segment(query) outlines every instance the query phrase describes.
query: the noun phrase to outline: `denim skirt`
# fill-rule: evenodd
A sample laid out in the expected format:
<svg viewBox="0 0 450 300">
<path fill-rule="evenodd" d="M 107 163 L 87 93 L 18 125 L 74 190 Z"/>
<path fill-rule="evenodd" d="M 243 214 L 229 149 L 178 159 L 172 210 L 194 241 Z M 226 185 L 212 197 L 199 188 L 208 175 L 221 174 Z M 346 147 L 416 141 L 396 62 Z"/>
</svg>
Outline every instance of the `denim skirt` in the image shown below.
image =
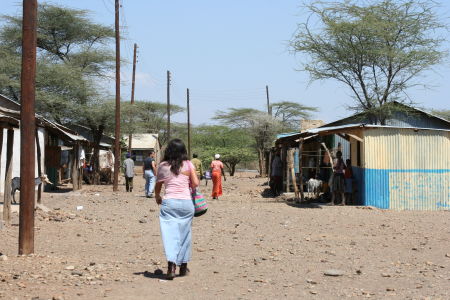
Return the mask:
<svg viewBox="0 0 450 300">
<path fill-rule="evenodd" d="M 192 222 L 195 210 L 192 200 L 180 199 L 163 199 L 160 209 L 160 224 L 162 239 L 167 260 L 180 265 L 189 261 L 191 257 L 192 241 Z"/>
</svg>

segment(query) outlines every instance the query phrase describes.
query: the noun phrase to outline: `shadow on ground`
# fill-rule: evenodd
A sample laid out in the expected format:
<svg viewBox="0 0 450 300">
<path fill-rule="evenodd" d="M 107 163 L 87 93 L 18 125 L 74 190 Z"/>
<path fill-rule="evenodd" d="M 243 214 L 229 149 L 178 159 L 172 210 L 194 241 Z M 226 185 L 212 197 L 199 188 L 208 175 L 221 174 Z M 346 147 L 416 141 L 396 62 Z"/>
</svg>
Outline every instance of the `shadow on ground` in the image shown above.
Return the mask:
<svg viewBox="0 0 450 300">
<path fill-rule="evenodd" d="M 158 269 L 153 272 L 147 271 L 141 272 L 137 272 L 133 273 L 134 275 L 143 276 L 147 278 L 158 279 L 165 279 L 165 277 L 162 270 Z"/>
<path fill-rule="evenodd" d="M 293 201 L 286 201 L 286 204 L 292 207 L 301 208 L 315 208 L 322 209 L 323 204 L 316 203 L 312 202 L 308 202 L 308 201 L 298 203 L 292 200 Z"/>
</svg>

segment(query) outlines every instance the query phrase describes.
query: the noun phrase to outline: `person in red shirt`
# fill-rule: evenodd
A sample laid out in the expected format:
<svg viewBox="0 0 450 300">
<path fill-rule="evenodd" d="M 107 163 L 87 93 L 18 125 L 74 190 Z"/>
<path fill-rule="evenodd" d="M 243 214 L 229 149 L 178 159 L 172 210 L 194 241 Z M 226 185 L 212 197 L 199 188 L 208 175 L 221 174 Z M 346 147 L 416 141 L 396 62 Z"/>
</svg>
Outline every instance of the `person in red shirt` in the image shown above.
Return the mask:
<svg viewBox="0 0 450 300">
<path fill-rule="evenodd" d="M 223 175 L 225 181 L 226 181 L 225 172 L 224 174 L 223 164 L 220 160 L 220 155 L 216 154 L 214 159 L 211 163 L 210 168 L 211 166 L 212 179 L 213 183 L 212 196 L 213 199 L 218 199 L 219 196 L 222 196 L 222 181 L 221 176 Z"/>
</svg>

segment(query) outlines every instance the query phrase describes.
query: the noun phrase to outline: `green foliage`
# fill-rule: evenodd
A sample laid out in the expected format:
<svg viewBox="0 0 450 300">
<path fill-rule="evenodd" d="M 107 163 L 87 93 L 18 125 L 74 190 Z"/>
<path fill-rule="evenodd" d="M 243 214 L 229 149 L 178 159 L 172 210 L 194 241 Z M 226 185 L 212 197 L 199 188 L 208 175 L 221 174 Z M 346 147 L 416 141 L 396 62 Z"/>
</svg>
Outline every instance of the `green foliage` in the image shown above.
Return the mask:
<svg viewBox="0 0 450 300">
<path fill-rule="evenodd" d="M 441 62 L 447 53 L 440 48 L 444 39 L 439 36 L 440 29 L 447 29 L 438 19 L 435 12 L 435 1 L 402 0 L 364 1 L 349 0 L 342 2 L 333 2 L 315 1 L 306 7 L 312 14 L 306 23 L 300 24 L 291 44 L 291 48 L 294 53 L 306 53 L 311 59 L 303 64 L 303 70 L 309 72 L 311 80 L 334 79 L 347 85 L 351 90 L 355 99 L 354 109 L 366 113 L 374 122 L 384 124 L 386 115 L 382 108 L 384 104 L 395 100 L 402 101 L 407 89 L 418 83 L 414 80 L 424 71 Z M 312 28 L 312 23 L 320 24 L 320 28 Z"/>
<path fill-rule="evenodd" d="M 273 103 L 270 106 L 272 114 L 275 119 L 279 120 L 282 126 L 282 132 L 291 131 L 295 131 L 299 129 L 300 124 L 300 120 L 310 118 L 312 112 L 316 112 L 318 108 L 305 106 L 299 103 L 295 102 L 285 101 Z"/>
<path fill-rule="evenodd" d="M 108 46 L 114 36 L 114 31 L 109 27 L 94 23 L 89 20 L 87 11 L 74 9 L 47 4 L 41 4 L 38 8 L 37 46 L 38 50 L 36 88 L 37 96 L 36 107 L 38 112 L 60 123 L 68 123 L 73 122 L 84 123 L 88 120 L 92 123 L 96 123 L 95 119 L 102 120 L 104 111 L 89 109 L 108 98 L 99 96 L 102 92 L 101 79 L 106 78 L 109 71 L 113 66 L 114 54 Z M 5 24 L 0 30 L 0 54 L 8 59 L 0 59 L 0 92 L 20 101 L 21 44 L 22 26 L 21 16 L 4 16 Z"/>
<path fill-rule="evenodd" d="M 448 121 L 450 121 L 450 110 L 446 109 L 438 110 L 435 109 L 431 110 L 431 113 Z"/>
<path fill-rule="evenodd" d="M 167 107 L 165 103 L 148 101 L 136 101 L 132 106 L 130 102 L 123 102 L 121 108 L 122 113 L 121 115 L 122 133 L 127 135 L 131 133 L 155 133 L 159 134 L 161 144 L 165 144 L 167 139 L 166 135 L 167 123 Z M 187 134 L 186 125 L 183 124 L 171 123 L 171 134 L 172 138 L 180 138 L 185 139 Z M 177 105 L 171 104 L 170 108 L 172 115 L 182 112 L 186 109 Z"/>
<path fill-rule="evenodd" d="M 206 170 L 213 159 L 215 154 L 220 154 L 223 162 L 228 169 L 231 175 L 233 177 L 236 167 L 239 163 L 253 161 L 257 159 L 257 157 L 253 147 L 253 139 L 244 130 L 232 128 L 225 126 L 212 125 L 212 126 L 203 125 L 203 126 L 194 127 L 192 131 L 192 153 L 196 153 L 202 161 Z"/>
<path fill-rule="evenodd" d="M 258 157 L 260 173 L 264 174 L 264 153 L 270 149 L 274 140 L 275 140 L 276 134 L 282 130 L 282 126 L 281 122 L 264 112 L 249 108 L 230 108 L 227 112 L 219 111 L 216 114 L 215 118 L 225 125 L 231 126 L 233 128 L 237 128 L 245 131 L 247 135 L 253 138 L 254 142 L 254 149 L 258 152 Z"/>
</svg>

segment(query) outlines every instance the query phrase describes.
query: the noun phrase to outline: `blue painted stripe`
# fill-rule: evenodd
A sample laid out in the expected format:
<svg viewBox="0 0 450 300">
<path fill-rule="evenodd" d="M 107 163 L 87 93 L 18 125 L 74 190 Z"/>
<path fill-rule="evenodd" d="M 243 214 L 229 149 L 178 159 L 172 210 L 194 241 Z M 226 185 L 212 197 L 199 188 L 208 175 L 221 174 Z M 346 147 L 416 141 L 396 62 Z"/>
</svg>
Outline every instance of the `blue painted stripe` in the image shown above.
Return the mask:
<svg viewBox="0 0 450 300">
<path fill-rule="evenodd" d="M 402 169 L 374 169 L 354 168 L 354 174 L 357 180 L 359 204 L 364 205 L 387 209 L 392 207 L 399 208 L 419 210 L 431 210 L 446 209 L 450 208 L 450 169 L 412 169 L 408 170 Z M 405 175 L 391 175 L 391 173 L 395 174 L 402 173 Z M 396 202 L 390 203 L 396 198 Z"/>
</svg>

